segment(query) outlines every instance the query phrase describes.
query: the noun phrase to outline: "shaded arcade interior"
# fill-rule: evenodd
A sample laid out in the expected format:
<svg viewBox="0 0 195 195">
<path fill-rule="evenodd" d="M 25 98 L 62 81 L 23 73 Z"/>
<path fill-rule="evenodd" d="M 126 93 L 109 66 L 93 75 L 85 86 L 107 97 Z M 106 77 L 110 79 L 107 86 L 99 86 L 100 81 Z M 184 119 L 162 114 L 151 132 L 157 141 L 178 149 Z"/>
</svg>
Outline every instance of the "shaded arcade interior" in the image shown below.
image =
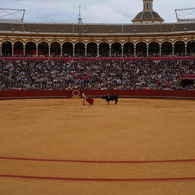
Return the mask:
<svg viewBox="0 0 195 195">
<path fill-rule="evenodd" d="M 177 41 L 173 43 L 167 41 L 160 43 L 156 41 L 151 42 L 147 45 L 145 41 L 134 43 L 129 41 L 122 44 L 120 41 L 109 43 L 105 41 L 97 44 L 96 42 L 83 43 L 82 41 L 74 43 L 68 42 L 61 43 L 57 42 L 58 41 L 49 43 L 46 41 L 38 42 L 38 43 L 31 41 L 24 42 L 20 41 L 13 42 L 9 41 L 4 41 L 2 44 L 2 56 L 43 56 L 78 57 L 142 57 L 161 56 L 165 57 L 166 56 L 195 56 L 195 43 L 192 39 L 187 42 L 181 41 Z"/>
</svg>

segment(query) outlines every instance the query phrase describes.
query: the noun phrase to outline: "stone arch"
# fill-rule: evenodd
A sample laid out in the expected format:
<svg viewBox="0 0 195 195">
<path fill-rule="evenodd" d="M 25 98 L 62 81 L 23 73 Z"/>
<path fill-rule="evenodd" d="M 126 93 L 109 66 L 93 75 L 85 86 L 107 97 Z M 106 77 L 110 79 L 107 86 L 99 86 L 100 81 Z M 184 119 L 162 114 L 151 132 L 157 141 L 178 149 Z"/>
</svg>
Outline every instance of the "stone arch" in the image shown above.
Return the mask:
<svg viewBox="0 0 195 195">
<path fill-rule="evenodd" d="M 110 48 L 108 43 L 106 42 L 101 42 L 99 45 L 99 53 L 100 57 L 108 57 L 109 55 L 109 48 Z"/>
<path fill-rule="evenodd" d="M 195 56 L 195 40 L 191 39 L 193 40 L 189 40 L 187 43 L 187 55 L 190 56 Z"/>
<path fill-rule="evenodd" d="M 161 56 L 165 56 L 164 57 L 168 56 L 172 56 L 172 43 L 168 41 L 166 41 L 162 43 L 161 46 Z"/>
<path fill-rule="evenodd" d="M 148 46 L 149 57 L 150 56 L 159 56 L 160 52 L 160 47 L 158 42 L 154 41 L 155 42 L 150 42 Z"/>
<path fill-rule="evenodd" d="M 96 57 L 97 55 L 97 43 L 93 42 L 89 42 L 87 45 L 87 56 L 92 57 Z"/>
<path fill-rule="evenodd" d="M 30 42 L 26 42 L 25 47 L 25 55 L 27 56 L 31 56 L 36 55 L 36 43 L 32 41 L 28 41 Z"/>
<path fill-rule="evenodd" d="M 134 56 L 134 44 L 131 42 L 126 42 L 124 45 L 124 57 L 129 57 Z"/>
<path fill-rule="evenodd" d="M 12 45 L 11 41 L 6 40 L 2 42 L 2 55 L 5 56 L 12 56 Z"/>
<path fill-rule="evenodd" d="M 65 42 L 64 44 L 63 42 L 62 49 L 62 53 L 64 57 L 72 57 L 73 55 L 73 44 L 70 42 Z"/>
<path fill-rule="evenodd" d="M 38 45 L 38 55 L 41 56 L 49 56 L 49 44 L 47 42 L 43 41 L 41 42 L 39 42 Z"/>
<path fill-rule="evenodd" d="M 24 47 L 25 43 L 23 40 L 16 40 L 12 43 L 14 46 L 15 43 L 20 42 L 23 44 Z"/>
<path fill-rule="evenodd" d="M 82 42 L 77 42 L 75 45 L 75 56 L 78 57 L 83 57 L 85 54 L 85 44 Z"/>
<path fill-rule="evenodd" d="M 174 45 L 174 55 L 177 56 L 185 56 L 185 42 L 181 40 L 179 40 L 175 42 Z"/>
<path fill-rule="evenodd" d="M 15 41 L 13 46 L 15 47 L 13 49 L 15 50 L 13 52 L 14 56 L 23 56 L 24 52 L 24 46 L 22 41 Z"/>
<path fill-rule="evenodd" d="M 122 46 L 121 43 L 117 42 L 113 42 L 115 43 L 112 43 L 111 48 L 111 56 L 116 57 L 121 57 L 122 50 Z"/>
<path fill-rule="evenodd" d="M 143 42 L 138 42 L 136 45 L 136 55 L 139 57 L 146 57 L 147 55 L 147 44 L 146 43 L 142 41 Z"/>
<path fill-rule="evenodd" d="M 50 56 L 60 56 L 61 52 L 61 47 L 60 43 L 55 41 L 56 42 L 52 42 L 50 45 Z"/>
</svg>

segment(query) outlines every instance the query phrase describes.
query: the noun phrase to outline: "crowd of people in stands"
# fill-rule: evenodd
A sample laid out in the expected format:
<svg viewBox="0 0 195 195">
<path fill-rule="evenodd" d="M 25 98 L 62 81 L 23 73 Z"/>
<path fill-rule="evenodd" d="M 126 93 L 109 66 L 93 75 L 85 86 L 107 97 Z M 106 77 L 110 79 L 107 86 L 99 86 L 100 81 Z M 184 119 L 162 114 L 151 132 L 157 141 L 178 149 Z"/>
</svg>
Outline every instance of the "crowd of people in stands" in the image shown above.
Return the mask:
<svg viewBox="0 0 195 195">
<path fill-rule="evenodd" d="M 179 76 L 186 74 L 195 74 L 195 61 L 178 61 L 171 61 L 73 61 L 69 62 L 59 61 L 0 61 L 0 90 L 36 90 L 41 89 L 54 90 L 93 89 L 97 90 L 99 89 L 103 90 L 108 89 L 120 89 L 124 90 L 133 89 L 146 89 L 159 90 L 184 89 L 179 83 Z M 195 89 L 195 84 L 188 86 L 185 89 Z"/>
</svg>

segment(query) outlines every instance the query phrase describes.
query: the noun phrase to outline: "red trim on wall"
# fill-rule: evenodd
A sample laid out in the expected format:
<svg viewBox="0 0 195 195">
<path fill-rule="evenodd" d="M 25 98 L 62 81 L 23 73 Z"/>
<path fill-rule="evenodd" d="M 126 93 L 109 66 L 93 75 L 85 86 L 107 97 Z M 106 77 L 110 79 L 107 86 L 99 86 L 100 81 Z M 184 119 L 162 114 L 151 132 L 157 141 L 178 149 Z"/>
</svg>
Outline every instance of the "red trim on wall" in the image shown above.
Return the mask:
<svg viewBox="0 0 195 195">
<path fill-rule="evenodd" d="M 101 61 L 106 60 L 104 61 L 115 60 L 123 60 L 127 61 L 140 60 L 150 60 L 154 61 L 169 60 L 195 60 L 195 56 L 181 57 L 183 56 L 173 57 L 148 57 L 150 58 L 142 57 L 42 57 L 36 56 L 34 57 L 4 57 L 0 58 L 2 60 L 10 60 L 14 61 L 21 60 L 29 60 L 42 61 L 49 60 L 66 61 L 77 60 L 84 61 L 97 60 Z"/>
<path fill-rule="evenodd" d="M 184 75 L 180 76 L 180 79 L 183 80 L 195 80 L 195 74 L 190 74 L 188 75 Z"/>
<path fill-rule="evenodd" d="M 115 94 L 119 95 L 119 99 L 121 97 L 134 98 L 132 97 L 147 98 L 166 98 L 187 99 L 195 99 L 195 91 L 191 90 L 80 90 L 80 95 L 84 92 L 87 96 L 92 97 L 101 97 L 102 95 L 109 94 Z M 10 91 L 0 91 L 0 99 L 16 99 L 29 98 L 27 99 L 34 98 L 71 98 L 73 90 L 12 90 Z"/>
</svg>

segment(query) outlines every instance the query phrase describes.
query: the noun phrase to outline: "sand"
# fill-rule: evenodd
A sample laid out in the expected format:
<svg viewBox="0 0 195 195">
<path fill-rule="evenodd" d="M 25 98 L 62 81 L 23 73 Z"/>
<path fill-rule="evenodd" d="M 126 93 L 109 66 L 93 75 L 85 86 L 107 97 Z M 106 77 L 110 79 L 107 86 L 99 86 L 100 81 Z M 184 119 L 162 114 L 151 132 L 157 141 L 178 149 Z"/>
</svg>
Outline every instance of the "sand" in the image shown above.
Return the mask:
<svg viewBox="0 0 195 195">
<path fill-rule="evenodd" d="M 114 194 L 121 195 L 132 194 L 138 195 L 185 194 L 189 195 L 194 194 L 195 188 L 195 100 L 151 99 L 119 99 L 119 103 L 116 105 L 112 102 L 108 106 L 105 100 L 99 99 L 95 99 L 94 105 L 82 105 L 82 99 L 32 99 L 28 100 L 0 100 L 0 194 L 5 195 L 29 195 L 60 194 L 75 195 L 80 194 L 85 195 L 89 194 L 94 195 Z"/>
</svg>

